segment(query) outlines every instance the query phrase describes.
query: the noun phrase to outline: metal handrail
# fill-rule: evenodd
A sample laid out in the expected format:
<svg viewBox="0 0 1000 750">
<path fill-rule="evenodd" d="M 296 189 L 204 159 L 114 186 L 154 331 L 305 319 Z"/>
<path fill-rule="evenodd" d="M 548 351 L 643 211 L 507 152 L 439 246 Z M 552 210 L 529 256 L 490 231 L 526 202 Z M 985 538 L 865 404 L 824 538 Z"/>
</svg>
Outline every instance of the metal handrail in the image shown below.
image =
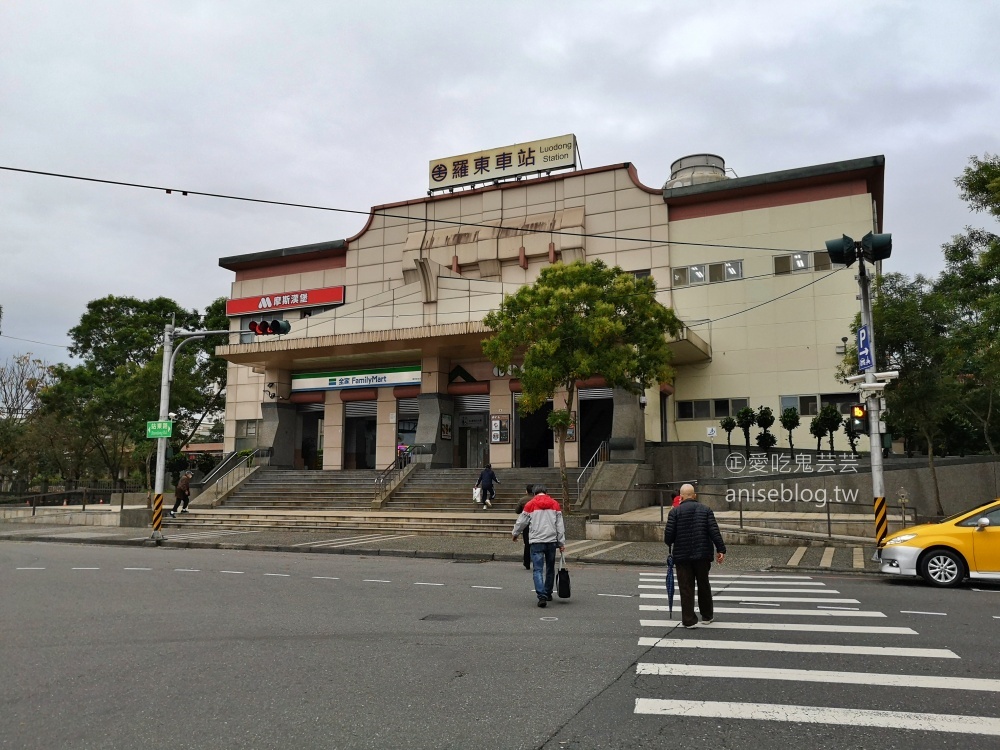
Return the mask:
<svg viewBox="0 0 1000 750">
<path fill-rule="evenodd" d="M 391 464 L 381 471 L 377 477 L 375 483 L 376 487 L 375 494 L 376 501 L 381 498 L 385 491 L 399 476 L 410 463 L 412 459 L 411 451 L 408 449 L 405 451 L 399 452 Z"/>
<path fill-rule="evenodd" d="M 214 482 L 212 486 L 215 492 L 215 500 L 217 501 L 221 495 L 225 494 L 246 477 L 246 473 L 234 482 L 230 480 L 239 469 L 252 467 L 256 461 L 259 466 L 269 465 L 270 453 L 270 448 L 256 448 L 249 455 L 238 456 L 239 460 L 222 476 Z"/>
<path fill-rule="evenodd" d="M 592 474 L 596 468 L 598 463 L 609 460 L 609 443 L 606 439 L 600 445 L 578 476 L 576 481 L 577 491 L 577 504 L 581 505 L 583 501 L 583 489 Z M 587 498 L 588 502 L 588 515 L 590 510 L 589 505 L 590 496 L 588 492 Z"/>
<path fill-rule="evenodd" d="M 202 478 L 199 483 L 204 489 L 214 484 L 222 476 L 230 471 L 233 466 L 240 463 L 240 459 L 245 457 L 239 455 L 241 451 L 233 451 L 223 457 L 223 459 L 205 475 Z"/>
</svg>

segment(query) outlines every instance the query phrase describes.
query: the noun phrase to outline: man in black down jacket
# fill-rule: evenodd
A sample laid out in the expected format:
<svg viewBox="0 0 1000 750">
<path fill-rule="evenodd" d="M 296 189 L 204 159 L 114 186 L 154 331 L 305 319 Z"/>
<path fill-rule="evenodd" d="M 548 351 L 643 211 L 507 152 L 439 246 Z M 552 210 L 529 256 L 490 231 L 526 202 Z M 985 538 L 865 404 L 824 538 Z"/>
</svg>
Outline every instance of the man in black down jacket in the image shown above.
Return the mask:
<svg viewBox="0 0 1000 750">
<path fill-rule="evenodd" d="M 667 545 L 671 545 L 680 594 L 682 614 L 682 623 L 685 628 L 694 628 L 699 622 L 694 610 L 695 586 L 697 582 L 698 605 L 704 625 L 714 620 L 712 595 L 709 578 L 713 552 L 717 563 L 722 564 L 727 550 L 716 520 L 712 510 L 697 501 L 694 486 L 685 483 L 680 489 L 681 503 L 670 511 L 665 528 L 664 540 Z"/>
</svg>

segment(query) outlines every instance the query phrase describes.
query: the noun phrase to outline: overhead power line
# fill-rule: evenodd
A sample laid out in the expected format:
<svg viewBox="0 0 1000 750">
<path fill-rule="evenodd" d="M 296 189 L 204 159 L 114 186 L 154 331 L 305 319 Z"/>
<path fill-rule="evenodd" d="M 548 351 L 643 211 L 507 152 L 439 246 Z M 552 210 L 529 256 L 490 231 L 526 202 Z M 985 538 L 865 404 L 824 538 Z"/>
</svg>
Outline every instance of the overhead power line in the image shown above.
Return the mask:
<svg viewBox="0 0 1000 750">
<path fill-rule="evenodd" d="M 0 170 L 87 182 L 163 192 L 170 194 L 190 195 L 253 203 L 366 216 L 373 214 L 371 210 L 361 210 L 256 198 L 129 182 L 4 166 L 0 165 Z M 378 211 L 374 215 L 409 221 L 415 220 L 450 226 L 515 231 L 527 234 L 541 234 L 616 240 L 648 244 L 652 241 L 639 238 L 593 233 L 582 233 L 559 230 L 534 229 L 525 227 L 497 225 L 448 219 L 424 218 Z M 678 241 L 667 241 L 650 245 L 651 248 L 673 245 L 693 247 L 705 247 L 738 250 L 749 250 L 780 253 L 799 252 L 795 249 Z"/>
</svg>

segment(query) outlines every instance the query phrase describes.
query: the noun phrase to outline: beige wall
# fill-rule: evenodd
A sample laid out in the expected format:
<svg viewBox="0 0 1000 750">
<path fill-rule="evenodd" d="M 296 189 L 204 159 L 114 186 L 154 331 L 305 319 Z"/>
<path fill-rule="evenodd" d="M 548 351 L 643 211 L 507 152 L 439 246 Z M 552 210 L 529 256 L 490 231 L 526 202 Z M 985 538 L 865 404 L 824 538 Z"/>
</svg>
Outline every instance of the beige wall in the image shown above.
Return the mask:
<svg viewBox="0 0 1000 750">
<path fill-rule="evenodd" d="M 661 300 L 712 347 L 712 361 L 676 366 L 675 394 L 668 400 L 668 440 L 704 440 L 706 428 L 719 420 L 677 421 L 675 400 L 749 398 L 751 406 L 768 405 L 778 414 L 780 396 L 846 392 L 833 376 L 840 357 L 835 351 L 858 309 L 853 268 L 799 291 L 792 291 L 819 276 L 813 272 L 773 276 L 773 251 L 691 246 L 684 243 L 752 246 L 787 251 L 820 250 L 825 240 L 846 233 L 857 237 L 872 229 L 871 196 L 865 195 L 744 211 L 668 223 L 668 211 L 661 194 L 636 187 L 625 168 L 533 184 L 529 182 L 490 191 L 380 209 L 364 233 L 348 242 L 345 268 L 288 275 L 233 283 L 234 298 L 342 284 L 346 285 L 346 305 L 295 324 L 292 311 L 293 331 L 286 339 L 478 321 L 507 294 L 534 280 L 551 257 L 598 259 L 630 271 L 651 269 Z M 258 418 L 264 379 L 232 364 L 226 415 L 228 436 L 237 419 Z M 741 259 L 744 279 L 671 290 L 671 267 Z M 414 261 L 423 257 L 441 265 L 432 302 L 418 277 Z M 645 416 L 648 440 L 660 440 L 659 395 L 651 389 Z M 499 232 L 499 224 L 615 236 L 611 238 Z M 337 423 L 327 415 L 326 455 L 335 454 L 332 432 Z M 467 226 L 433 225 L 424 218 L 468 222 Z M 388 446 L 379 438 L 379 466 L 388 462 Z M 500 402 L 503 385 L 494 384 L 490 394 Z M 769 303 L 731 318 L 719 319 L 760 303 Z M 456 257 L 460 276 L 450 273 Z M 494 446 L 494 456 L 503 454 L 502 446 Z"/>
</svg>

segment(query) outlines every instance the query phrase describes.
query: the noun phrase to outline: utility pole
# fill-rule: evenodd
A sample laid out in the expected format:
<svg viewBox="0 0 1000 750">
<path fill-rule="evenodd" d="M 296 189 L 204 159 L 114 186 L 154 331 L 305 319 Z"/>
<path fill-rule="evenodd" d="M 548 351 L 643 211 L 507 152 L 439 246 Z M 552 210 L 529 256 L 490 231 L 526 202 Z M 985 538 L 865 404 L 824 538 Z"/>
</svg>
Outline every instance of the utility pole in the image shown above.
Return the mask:
<svg viewBox="0 0 1000 750">
<path fill-rule="evenodd" d="M 220 334 L 230 334 L 230 330 L 217 330 L 189 332 L 177 329 L 171 323 L 167 323 L 164 330 L 163 343 L 163 361 L 162 366 L 159 411 L 160 422 L 170 421 L 169 403 L 174 364 L 177 354 L 185 343 L 205 338 L 206 336 Z M 151 539 L 158 542 L 163 540 L 161 530 L 163 515 L 163 494 L 165 482 L 165 465 L 168 437 L 160 436 L 157 443 L 156 470 L 152 524 L 153 529 Z M 174 348 L 174 341 L 177 337 L 184 339 Z"/>
<path fill-rule="evenodd" d="M 859 242 L 845 235 L 841 239 L 827 241 L 826 245 L 831 262 L 849 266 L 858 260 L 861 310 L 861 327 L 858 332 L 857 342 L 859 375 L 847 378 L 848 382 L 856 384 L 863 395 L 867 412 L 875 526 L 876 545 L 880 546 L 887 535 L 888 527 L 885 495 L 881 411 L 881 395 L 889 381 L 898 377 L 898 372 L 878 372 L 876 367 L 875 344 L 871 305 L 870 277 L 865 266 L 865 260 L 874 263 L 888 258 L 891 253 L 891 235 L 867 233 Z"/>
</svg>

